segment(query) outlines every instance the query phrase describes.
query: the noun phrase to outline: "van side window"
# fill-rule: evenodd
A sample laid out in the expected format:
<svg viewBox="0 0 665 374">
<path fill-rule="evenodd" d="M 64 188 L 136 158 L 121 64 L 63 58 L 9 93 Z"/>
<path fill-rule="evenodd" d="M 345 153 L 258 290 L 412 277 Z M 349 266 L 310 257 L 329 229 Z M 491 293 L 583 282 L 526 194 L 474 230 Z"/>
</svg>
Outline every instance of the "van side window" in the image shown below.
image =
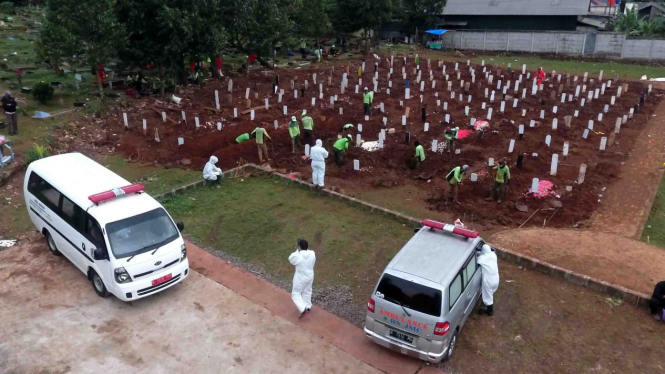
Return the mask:
<svg viewBox="0 0 665 374">
<path fill-rule="evenodd" d="M 61 213 L 61 217 L 75 229 L 80 230 L 80 221 L 82 209 L 75 204 L 69 199 L 63 195 L 62 198 Z"/>
<path fill-rule="evenodd" d="M 28 190 L 43 203 L 53 210 L 57 210 L 59 203 L 60 197 L 60 193 L 38 175 L 36 173 L 32 172 L 30 176 L 28 186 Z"/>
<path fill-rule="evenodd" d="M 449 287 L 449 306 L 451 310 L 460 296 L 463 290 L 462 278 L 462 274 L 460 272 L 454 279 L 451 283 Z"/>
<path fill-rule="evenodd" d="M 98 223 L 90 216 L 87 213 L 86 216 L 85 233 L 97 247 L 105 247 L 104 242 L 103 236 L 99 227 Z"/>
<path fill-rule="evenodd" d="M 470 282 L 474 275 L 477 269 L 477 259 L 476 255 L 474 250 L 474 252 L 469 259 L 463 271 L 464 271 L 464 286 L 466 289 L 466 287 Z"/>
</svg>

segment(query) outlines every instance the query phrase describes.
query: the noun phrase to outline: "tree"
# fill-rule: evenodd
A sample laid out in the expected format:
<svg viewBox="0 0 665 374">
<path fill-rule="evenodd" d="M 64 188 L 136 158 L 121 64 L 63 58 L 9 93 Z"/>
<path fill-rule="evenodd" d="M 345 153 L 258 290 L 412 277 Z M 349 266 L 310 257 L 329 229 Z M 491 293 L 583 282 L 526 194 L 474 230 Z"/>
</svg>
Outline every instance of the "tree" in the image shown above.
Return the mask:
<svg viewBox="0 0 665 374">
<path fill-rule="evenodd" d="M 227 0 L 224 9 L 223 16 L 230 44 L 246 53 L 253 53 L 257 54 L 259 62 L 266 67 L 271 67 L 261 56 L 271 55 L 273 49 L 277 43 L 291 38 L 295 30 L 295 16 L 299 7 L 299 0 Z"/>
<path fill-rule="evenodd" d="M 118 0 L 116 12 L 118 19 L 122 20 L 128 33 L 128 43 L 120 52 L 120 57 L 125 63 L 137 66 L 145 66 L 153 62 L 157 66 L 162 84 L 159 88 L 164 95 L 164 82 L 171 77 L 179 79 L 180 83 L 184 84 L 186 80 L 186 60 L 197 61 L 216 56 L 221 50 L 226 39 L 222 20 L 217 14 L 222 10 L 223 0 L 192 0 L 188 1 L 168 0 Z"/>
<path fill-rule="evenodd" d="M 369 36 L 370 30 L 378 31 L 383 23 L 391 19 L 393 5 L 391 0 L 338 0 L 335 17 L 333 23 L 335 30 L 344 33 L 352 33 L 362 29 L 365 42 L 365 55 L 369 50 Z"/>
<path fill-rule="evenodd" d="M 49 0 L 46 5 L 46 10 L 44 24 L 40 32 L 40 44 L 44 53 L 52 59 L 58 61 L 63 58 L 69 58 L 74 55 L 79 56 L 86 65 L 97 68 L 108 62 L 111 58 L 116 55 L 119 47 L 126 41 L 124 27 L 118 22 L 115 16 L 115 0 Z M 98 78 L 98 87 L 102 96 L 103 88 L 101 82 Z"/>
<path fill-rule="evenodd" d="M 402 18 L 402 24 L 415 31 L 416 40 L 418 40 L 418 30 L 423 30 L 435 25 L 438 19 L 437 15 L 441 14 L 447 0 L 401 0 L 401 2 L 397 8 L 399 9 L 399 14 Z"/>
<path fill-rule="evenodd" d="M 634 8 L 618 15 L 612 20 L 611 24 L 614 31 L 624 32 L 630 36 L 646 37 L 649 36 L 659 36 L 665 34 L 665 24 L 662 18 L 656 17 L 649 19 L 645 17 L 639 19 L 638 10 L 634 6 Z"/>
</svg>

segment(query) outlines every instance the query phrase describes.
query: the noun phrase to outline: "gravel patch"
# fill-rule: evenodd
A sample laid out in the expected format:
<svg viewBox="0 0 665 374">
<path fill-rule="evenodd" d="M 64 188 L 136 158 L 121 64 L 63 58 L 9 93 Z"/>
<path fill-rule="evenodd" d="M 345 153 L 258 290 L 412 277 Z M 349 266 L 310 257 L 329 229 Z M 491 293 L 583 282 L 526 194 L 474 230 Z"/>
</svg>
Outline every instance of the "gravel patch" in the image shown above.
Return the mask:
<svg viewBox="0 0 665 374">
<path fill-rule="evenodd" d="M 323 288 L 314 287 L 313 291 L 312 300 L 313 304 L 357 326 L 362 328 L 364 325 L 366 311 L 364 307 L 358 307 L 352 295 L 351 288 L 345 285 L 328 285 Z M 201 245 L 195 241 L 189 238 L 187 239 L 212 254 L 221 259 L 230 263 L 235 266 L 262 278 L 267 281 L 291 293 L 292 283 L 290 280 L 286 281 L 257 265 L 248 263 L 220 250 L 208 248 Z"/>
</svg>

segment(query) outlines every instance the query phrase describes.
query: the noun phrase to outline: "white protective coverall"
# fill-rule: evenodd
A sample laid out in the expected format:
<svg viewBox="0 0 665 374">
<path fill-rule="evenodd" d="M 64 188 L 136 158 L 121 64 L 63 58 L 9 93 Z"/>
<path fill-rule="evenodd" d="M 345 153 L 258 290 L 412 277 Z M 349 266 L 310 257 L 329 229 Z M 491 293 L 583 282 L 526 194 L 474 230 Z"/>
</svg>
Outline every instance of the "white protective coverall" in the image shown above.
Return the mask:
<svg viewBox="0 0 665 374">
<path fill-rule="evenodd" d="M 310 149 L 311 164 L 312 170 L 312 176 L 313 184 L 324 188 L 325 163 L 325 159 L 330 155 L 326 149 L 322 147 L 322 141 L 318 139 L 315 146 Z"/>
<path fill-rule="evenodd" d="M 311 299 L 312 297 L 312 286 L 314 275 L 313 271 L 316 259 L 314 251 L 310 250 L 298 250 L 289 255 L 289 262 L 297 268 L 293 279 L 292 298 L 300 313 L 303 313 L 306 309 L 310 309 L 312 305 Z"/>
<path fill-rule="evenodd" d="M 499 274 L 496 254 L 491 249 L 490 245 L 484 244 L 481 249 L 481 252 L 477 259 L 478 266 L 481 266 L 482 280 L 482 289 L 481 287 L 483 303 L 488 306 L 493 305 L 493 294 L 498 289 L 499 283 Z"/>
<path fill-rule="evenodd" d="M 218 158 L 214 156 L 211 156 L 209 161 L 206 164 L 203 170 L 203 178 L 206 180 L 217 180 L 218 176 L 222 175 L 222 170 L 214 165 L 218 162 Z"/>
</svg>

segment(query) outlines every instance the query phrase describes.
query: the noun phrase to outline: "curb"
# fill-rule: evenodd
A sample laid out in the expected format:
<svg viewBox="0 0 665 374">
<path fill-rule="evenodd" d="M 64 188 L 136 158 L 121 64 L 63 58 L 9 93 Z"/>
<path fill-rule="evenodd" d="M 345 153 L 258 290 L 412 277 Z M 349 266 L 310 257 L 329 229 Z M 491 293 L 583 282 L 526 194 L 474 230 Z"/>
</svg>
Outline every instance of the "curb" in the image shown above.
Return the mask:
<svg viewBox="0 0 665 374">
<path fill-rule="evenodd" d="M 514 252 L 508 249 L 491 246 L 496 250 L 497 256 L 503 260 L 532 269 L 589 289 L 593 291 L 619 298 L 625 302 L 638 307 L 647 307 L 650 297 L 645 294 L 628 289 L 624 287 L 556 266 L 552 264 Z M 417 228 L 421 226 L 421 221 L 417 219 L 392 210 L 381 207 L 356 198 L 326 189 L 322 190 L 316 190 L 313 185 L 302 180 L 292 178 L 287 175 L 253 164 L 246 165 L 228 170 L 225 174 L 246 168 L 251 168 L 257 171 L 282 179 L 287 183 L 291 183 L 311 191 L 315 191 L 332 199 L 343 200 L 353 206 L 358 207 L 373 213 L 378 213 L 389 216 L 404 224 Z M 153 197 L 159 201 L 167 197 L 185 193 L 187 190 L 205 185 L 205 181 L 200 181 L 188 184 L 159 195 Z"/>
</svg>

